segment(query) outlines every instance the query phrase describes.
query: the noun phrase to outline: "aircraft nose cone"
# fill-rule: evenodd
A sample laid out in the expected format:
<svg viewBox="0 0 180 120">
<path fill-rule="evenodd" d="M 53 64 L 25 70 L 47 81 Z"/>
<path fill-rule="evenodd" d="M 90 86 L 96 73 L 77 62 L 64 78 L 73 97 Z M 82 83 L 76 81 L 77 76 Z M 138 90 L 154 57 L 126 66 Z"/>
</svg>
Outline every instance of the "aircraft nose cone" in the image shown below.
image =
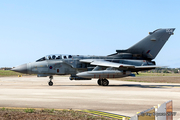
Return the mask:
<svg viewBox="0 0 180 120">
<path fill-rule="evenodd" d="M 28 72 L 27 68 L 27 64 L 23 64 L 23 65 L 18 66 L 10 70 L 17 72 L 23 73 L 27 73 Z"/>
</svg>

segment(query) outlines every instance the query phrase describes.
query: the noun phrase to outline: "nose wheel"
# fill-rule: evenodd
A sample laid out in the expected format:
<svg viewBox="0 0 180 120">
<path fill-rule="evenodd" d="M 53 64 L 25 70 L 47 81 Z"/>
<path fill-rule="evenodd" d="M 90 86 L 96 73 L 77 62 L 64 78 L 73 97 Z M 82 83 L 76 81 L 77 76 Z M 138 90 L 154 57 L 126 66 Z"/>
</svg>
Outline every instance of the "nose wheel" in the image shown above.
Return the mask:
<svg viewBox="0 0 180 120">
<path fill-rule="evenodd" d="M 109 85 L 109 81 L 106 79 L 99 79 L 97 82 L 99 86 L 108 86 Z"/>
<path fill-rule="evenodd" d="M 53 86 L 53 81 L 52 83 L 53 76 L 49 76 L 50 81 L 48 82 L 49 86 Z"/>
</svg>

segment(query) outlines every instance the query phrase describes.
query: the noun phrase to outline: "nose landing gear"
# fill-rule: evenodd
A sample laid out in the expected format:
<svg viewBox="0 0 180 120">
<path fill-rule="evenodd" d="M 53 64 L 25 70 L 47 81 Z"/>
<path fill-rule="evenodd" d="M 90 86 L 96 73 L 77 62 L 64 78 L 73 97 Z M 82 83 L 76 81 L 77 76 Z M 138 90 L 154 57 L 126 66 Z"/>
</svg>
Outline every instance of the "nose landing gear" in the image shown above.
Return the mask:
<svg viewBox="0 0 180 120">
<path fill-rule="evenodd" d="M 49 76 L 50 81 L 48 82 L 49 86 L 53 86 L 53 81 L 52 83 L 53 76 Z"/>
</svg>

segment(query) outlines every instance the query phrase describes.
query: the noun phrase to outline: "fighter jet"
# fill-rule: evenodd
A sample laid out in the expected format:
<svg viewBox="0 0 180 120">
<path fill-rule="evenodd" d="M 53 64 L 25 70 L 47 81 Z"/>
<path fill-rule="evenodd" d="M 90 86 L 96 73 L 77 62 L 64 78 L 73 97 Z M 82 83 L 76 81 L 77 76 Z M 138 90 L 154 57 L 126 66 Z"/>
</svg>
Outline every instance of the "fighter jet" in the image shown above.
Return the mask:
<svg viewBox="0 0 180 120">
<path fill-rule="evenodd" d="M 48 81 L 49 86 L 53 86 L 52 78 L 53 80 L 53 75 L 70 75 L 70 80 L 90 80 L 93 78 L 97 78 L 98 80 L 97 81 L 98 85 L 103 86 L 108 86 L 109 84 L 108 78 L 120 78 L 130 76 L 134 76 L 136 75 L 131 72 L 137 72 L 147 70 L 154 69 L 157 67 L 155 61 L 152 61 L 157 55 L 166 42 L 173 33 L 175 29 L 176 28 L 170 28 L 166 29 L 158 29 L 152 32 L 149 32 L 149 35 L 134 45 L 129 48 L 125 50 L 116 50 L 116 53 L 110 55 L 104 56 L 95 56 L 73 55 L 65 55 L 61 54 L 57 55 L 48 55 L 39 59 L 34 62 L 21 65 L 14 68 L 11 70 L 18 72 L 28 74 L 37 74 L 37 77 L 45 77 L 49 76 L 49 83 Z"/>
</svg>

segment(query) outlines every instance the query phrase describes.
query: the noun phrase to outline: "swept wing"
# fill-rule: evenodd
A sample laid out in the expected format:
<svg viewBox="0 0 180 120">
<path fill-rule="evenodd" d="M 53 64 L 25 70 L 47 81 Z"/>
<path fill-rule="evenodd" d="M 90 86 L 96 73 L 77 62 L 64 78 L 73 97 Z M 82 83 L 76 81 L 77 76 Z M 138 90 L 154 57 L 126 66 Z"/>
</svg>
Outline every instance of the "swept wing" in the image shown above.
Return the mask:
<svg viewBox="0 0 180 120">
<path fill-rule="evenodd" d="M 126 64 L 117 63 L 104 60 L 100 59 L 102 60 L 96 59 L 82 59 L 84 60 L 80 60 L 80 62 L 89 63 L 92 65 L 106 67 L 120 68 L 136 70 L 136 68 L 139 72 L 140 70 L 153 69 L 158 67 L 162 67 L 161 66 L 151 65 L 142 66 L 138 66 Z"/>
</svg>

